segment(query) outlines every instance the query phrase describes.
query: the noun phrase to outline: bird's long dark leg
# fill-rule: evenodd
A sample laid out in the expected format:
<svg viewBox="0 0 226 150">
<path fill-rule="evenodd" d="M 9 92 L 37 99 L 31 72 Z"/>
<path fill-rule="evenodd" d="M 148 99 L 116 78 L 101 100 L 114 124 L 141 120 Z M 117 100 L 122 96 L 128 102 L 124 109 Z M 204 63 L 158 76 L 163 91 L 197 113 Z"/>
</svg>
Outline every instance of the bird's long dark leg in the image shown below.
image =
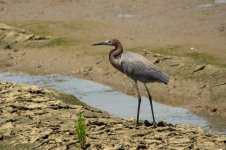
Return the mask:
<svg viewBox="0 0 226 150">
<path fill-rule="evenodd" d="M 141 97 L 138 85 L 137 81 L 133 81 L 135 82 L 135 85 L 138 97 L 138 104 L 137 115 L 136 126 L 138 126 L 139 119 L 140 107 L 141 101 Z"/>
<path fill-rule="evenodd" d="M 152 113 L 153 121 L 154 125 L 156 125 L 154 114 L 152 101 L 152 97 L 148 89 L 146 84 L 144 82 L 144 85 L 148 94 L 149 99 Z"/>
</svg>

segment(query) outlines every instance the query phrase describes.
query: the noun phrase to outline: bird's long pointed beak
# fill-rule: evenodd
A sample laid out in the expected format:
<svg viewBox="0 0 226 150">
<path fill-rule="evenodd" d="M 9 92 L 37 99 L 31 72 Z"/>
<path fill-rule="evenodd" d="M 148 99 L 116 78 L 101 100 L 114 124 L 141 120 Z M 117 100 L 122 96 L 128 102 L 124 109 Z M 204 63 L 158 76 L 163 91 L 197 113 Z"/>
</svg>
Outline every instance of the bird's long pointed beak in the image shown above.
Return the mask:
<svg viewBox="0 0 226 150">
<path fill-rule="evenodd" d="M 109 45 L 109 43 L 105 41 L 106 42 L 100 42 L 92 45 L 92 46 L 103 45 Z"/>
</svg>

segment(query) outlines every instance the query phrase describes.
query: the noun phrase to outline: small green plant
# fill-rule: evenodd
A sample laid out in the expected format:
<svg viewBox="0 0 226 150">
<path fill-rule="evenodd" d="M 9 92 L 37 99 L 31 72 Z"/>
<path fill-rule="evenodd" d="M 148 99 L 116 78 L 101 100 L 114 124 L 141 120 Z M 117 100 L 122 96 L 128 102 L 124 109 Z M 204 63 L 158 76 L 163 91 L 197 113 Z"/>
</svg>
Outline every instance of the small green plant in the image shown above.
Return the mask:
<svg viewBox="0 0 226 150">
<path fill-rule="evenodd" d="M 80 149 L 84 150 L 85 149 L 86 139 L 86 130 L 85 119 L 81 116 L 81 112 L 78 116 L 78 118 L 75 122 L 75 131 L 80 144 Z"/>
<path fill-rule="evenodd" d="M 48 47 L 53 47 L 64 46 L 68 45 L 72 43 L 72 40 L 71 40 L 67 38 L 56 38 L 51 40 L 45 45 L 43 46 Z"/>
</svg>

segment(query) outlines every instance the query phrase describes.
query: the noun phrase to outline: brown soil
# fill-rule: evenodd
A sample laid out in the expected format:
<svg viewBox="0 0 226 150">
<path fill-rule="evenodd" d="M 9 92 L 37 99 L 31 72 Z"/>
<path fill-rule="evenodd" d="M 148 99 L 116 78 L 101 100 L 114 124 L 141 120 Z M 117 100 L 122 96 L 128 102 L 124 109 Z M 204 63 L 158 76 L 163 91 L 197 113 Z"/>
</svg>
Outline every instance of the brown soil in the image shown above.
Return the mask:
<svg viewBox="0 0 226 150">
<path fill-rule="evenodd" d="M 82 113 L 86 121 L 87 133 L 87 138 L 86 147 L 91 150 L 100 149 L 208 149 L 225 149 L 226 145 L 226 137 L 213 134 L 198 127 L 186 125 L 173 125 L 162 122 L 158 123 L 157 127 L 152 126 L 150 123 L 146 122 L 137 127 L 134 126 L 135 121 L 109 117 L 108 114 L 85 105 L 74 97 L 54 90 L 40 87 L 8 83 L 0 83 L 0 113 L 1 117 L 0 124 L 0 149 L 52 149 L 75 149 L 79 147 L 79 142 L 77 138 L 74 126 L 79 113 Z"/>
<path fill-rule="evenodd" d="M 17 1 L 13 0 L 3 1 L 0 2 L 0 17 L 1 21 L 8 24 L 11 28 L 1 25 L 0 32 L 1 45 L 0 52 L 0 64 L 1 68 L 9 71 L 21 71 L 38 74 L 55 73 L 78 76 L 84 78 L 93 80 L 105 84 L 129 94 L 135 95 L 136 94 L 132 87 L 132 82 L 125 76 L 115 70 L 108 61 L 108 51 L 109 47 L 91 47 L 91 44 L 103 40 L 116 37 L 122 41 L 125 49 L 131 50 L 146 56 L 149 60 L 157 65 L 170 75 L 171 79 L 169 86 L 158 84 L 149 85 L 155 100 L 172 105 L 190 107 L 193 111 L 201 112 L 204 110 L 211 114 L 217 115 L 226 116 L 226 86 L 225 82 L 226 70 L 225 68 L 226 64 L 225 29 L 226 23 L 224 19 L 226 16 L 225 10 L 226 4 L 214 4 L 213 1 L 207 0 L 196 1 L 192 0 L 178 1 L 180 0 L 168 1 L 161 0 L 157 1 L 144 0 L 131 2 L 127 0 L 123 1 L 118 0 L 110 1 L 105 0 L 85 1 L 58 0 L 54 1 L 48 0 L 41 0 L 37 1 L 27 0 L 23 0 Z M 200 7 L 202 3 L 213 5 L 209 7 Z M 143 88 L 141 93 L 145 94 Z"/>
</svg>

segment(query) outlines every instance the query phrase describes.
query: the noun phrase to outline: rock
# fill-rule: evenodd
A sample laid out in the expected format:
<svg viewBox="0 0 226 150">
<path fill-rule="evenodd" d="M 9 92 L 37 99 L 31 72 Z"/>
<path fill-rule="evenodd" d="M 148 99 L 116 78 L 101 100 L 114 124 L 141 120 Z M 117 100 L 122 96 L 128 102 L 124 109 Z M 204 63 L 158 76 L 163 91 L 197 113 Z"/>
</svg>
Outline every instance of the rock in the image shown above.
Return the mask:
<svg viewBox="0 0 226 150">
<path fill-rule="evenodd" d="M 48 40 L 51 38 L 47 36 L 45 36 L 35 35 L 24 30 L 19 28 L 14 27 L 4 24 L 0 23 L 0 38 L 1 42 L 0 45 L 5 49 L 14 49 L 14 47 L 17 47 L 18 50 L 18 46 L 21 47 L 27 45 L 29 43 L 39 42 L 40 45 L 41 40 Z"/>
<path fill-rule="evenodd" d="M 225 26 L 221 25 L 222 26 L 217 27 L 217 30 L 220 32 L 224 32 L 225 30 Z"/>
<path fill-rule="evenodd" d="M 143 55 L 146 56 L 150 53 L 145 50 L 143 50 Z"/>
<path fill-rule="evenodd" d="M 7 44 L 4 46 L 3 45 L 3 49 L 7 49 L 11 50 L 12 49 L 11 45 Z"/>
<path fill-rule="evenodd" d="M 193 73 L 193 74 L 197 72 L 205 69 L 206 65 L 200 65 L 198 66 L 194 69 L 192 73 Z"/>
<path fill-rule="evenodd" d="M 218 142 L 226 143 L 226 137 L 220 137 L 216 139 Z"/>
<path fill-rule="evenodd" d="M 153 64 L 157 64 L 166 60 L 171 59 L 173 58 L 170 56 L 163 56 L 165 57 L 161 56 L 162 57 L 158 56 L 159 57 L 161 58 L 157 58 L 153 63 Z"/>
<path fill-rule="evenodd" d="M 161 60 L 162 59 L 157 59 L 152 63 L 154 64 L 158 64 Z"/>
<path fill-rule="evenodd" d="M 214 108 L 210 111 L 215 112 L 217 112 L 218 109 L 216 108 Z"/>
<path fill-rule="evenodd" d="M 165 121 L 159 121 L 157 124 L 158 128 L 159 127 L 172 126 L 172 124 L 164 122 Z"/>
<path fill-rule="evenodd" d="M 32 36 L 32 38 L 30 39 L 35 40 L 47 40 L 51 38 L 48 36 Z"/>
<path fill-rule="evenodd" d="M 145 126 L 152 126 L 154 124 L 152 123 L 151 123 L 147 120 L 144 121 Z"/>
<path fill-rule="evenodd" d="M 14 28 L 8 25 L 1 23 L 0 24 L 0 30 L 10 30 L 14 29 Z"/>
<path fill-rule="evenodd" d="M 0 132 L 0 140 L 3 140 L 4 136 L 3 133 Z"/>
<path fill-rule="evenodd" d="M 106 125 L 106 123 L 99 121 L 95 120 L 97 121 L 89 122 L 89 125 L 94 125 L 101 126 Z"/>
<path fill-rule="evenodd" d="M 36 65 L 36 68 L 40 68 L 44 65 L 38 64 L 40 65 Z"/>
<path fill-rule="evenodd" d="M 96 65 L 97 65 L 103 62 L 102 60 L 98 61 L 97 60 Z"/>
<path fill-rule="evenodd" d="M 143 149 L 148 149 L 148 147 L 144 144 L 139 144 L 136 149 L 138 150 Z"/>
</svg>

